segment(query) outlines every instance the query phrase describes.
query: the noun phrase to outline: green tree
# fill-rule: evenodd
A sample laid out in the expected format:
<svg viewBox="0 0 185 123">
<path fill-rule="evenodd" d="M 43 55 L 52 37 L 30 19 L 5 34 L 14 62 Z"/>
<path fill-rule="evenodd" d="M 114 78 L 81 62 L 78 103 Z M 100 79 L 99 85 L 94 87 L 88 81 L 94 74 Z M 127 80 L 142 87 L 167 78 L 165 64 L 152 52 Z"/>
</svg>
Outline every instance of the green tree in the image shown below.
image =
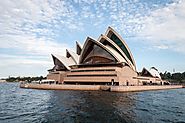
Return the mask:
<svg viewBox="0 0 185 123">
<path fill-rule="evenodd" d="M 183 78 L 183 75 L 180 73 L 175 73 L 173 74 L 172 75 L 172 79 L 178 81 L 178 82 L 182 82 Z"/>
</svg>

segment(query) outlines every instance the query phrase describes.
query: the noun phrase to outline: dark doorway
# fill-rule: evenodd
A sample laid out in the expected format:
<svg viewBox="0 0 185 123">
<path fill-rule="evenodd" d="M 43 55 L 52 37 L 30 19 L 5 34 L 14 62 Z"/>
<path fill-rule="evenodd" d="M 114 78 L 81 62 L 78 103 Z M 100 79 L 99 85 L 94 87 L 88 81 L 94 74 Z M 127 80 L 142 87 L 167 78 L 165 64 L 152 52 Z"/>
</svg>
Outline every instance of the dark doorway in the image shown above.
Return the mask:
<svg viewBox="0 0 185 123">
<path fill-rule="evenodd" d="M 126 85 L 129 86 L 129 82 L 127 80 Z"/>
<path fill-rule="evenodd" d="M 114 85 L 114 79 L 111 79 L 111 85 Z"/>
</svg>

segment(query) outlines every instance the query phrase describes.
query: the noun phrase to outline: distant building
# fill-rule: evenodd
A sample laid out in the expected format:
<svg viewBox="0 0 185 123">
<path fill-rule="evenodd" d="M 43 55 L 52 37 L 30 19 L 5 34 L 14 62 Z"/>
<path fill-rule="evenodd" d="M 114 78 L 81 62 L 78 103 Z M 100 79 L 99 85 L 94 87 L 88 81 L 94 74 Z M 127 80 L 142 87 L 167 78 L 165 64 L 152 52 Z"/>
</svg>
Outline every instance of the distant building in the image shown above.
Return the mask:
<svg viewBox="0 0 185 123">
<path fill-rule="evenodd" d="M 145 67 L 141 73 L 137 73 L 135 61 L 132 55 L 130 50 L 125 42 L 117 32 L 110 27 L 109 27 L 104 35 L 100 36 L 97 41 L 89 37 L 88 36 L 83 46 L 83 47 L 76 41 L 76 53 L 70 50 L 66 50 L 66 57 L 60 55 L 52 54 L 54 65 L 53 69 L 48 70 L 49 74 L 47 75 L 47 79 L 53 79 L 61 83 L 66 84 L 76 84 L 99 85 L 132 85 L 155 84 L 161 84 L 162 82 L 161 78 L 156 68 L 151 68 L 149 72 Z"/>
</svg>

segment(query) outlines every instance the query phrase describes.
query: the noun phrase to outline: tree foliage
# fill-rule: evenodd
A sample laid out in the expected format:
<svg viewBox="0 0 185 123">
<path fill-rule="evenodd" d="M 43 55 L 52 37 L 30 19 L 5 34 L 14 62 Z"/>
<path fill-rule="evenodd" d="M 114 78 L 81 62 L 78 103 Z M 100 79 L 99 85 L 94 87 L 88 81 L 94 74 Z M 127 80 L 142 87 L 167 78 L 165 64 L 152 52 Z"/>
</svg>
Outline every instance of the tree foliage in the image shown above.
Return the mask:
<svg viewBox="0 0 185 123">
<path fill-rule="evenodd" d="M 8 82 L 16 82 L 25 81 L 29 82 L 34 81 L 38 81 L 44 79 L 45 79 L 47 78 L 42 76 L 38 77 L 22 77 L 18 76 L 20 77 L 10 77 L 6 79 L 4 79 Z"/>
<path fill-rule="evenodd" d="M 185 72 L 181 73 L 180 72 L 171 74 L 171 73 L 166 71 L 165 73 L 160 73 L 161 78 L 164 80 L 166 80 L 174 82 L 178 82 L 183 83 L 181 82 L 185 83 Z"/>
</svg>

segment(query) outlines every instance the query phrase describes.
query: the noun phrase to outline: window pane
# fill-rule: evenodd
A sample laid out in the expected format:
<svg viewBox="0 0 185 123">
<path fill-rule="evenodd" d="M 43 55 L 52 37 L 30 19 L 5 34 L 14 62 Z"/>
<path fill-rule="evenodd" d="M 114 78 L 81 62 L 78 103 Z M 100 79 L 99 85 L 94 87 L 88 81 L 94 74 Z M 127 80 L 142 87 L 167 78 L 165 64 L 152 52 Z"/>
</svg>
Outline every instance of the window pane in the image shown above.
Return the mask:
<svg viewBox="0 0 185 123">
<path fill-rule="evenodd" d="M 116 43 L 122 50 L 130 61 L 134 64 L 129 53 L 127 49 L 120 39 L 113 33 L 110 38 L 110 39 Z"/>
</svg>

